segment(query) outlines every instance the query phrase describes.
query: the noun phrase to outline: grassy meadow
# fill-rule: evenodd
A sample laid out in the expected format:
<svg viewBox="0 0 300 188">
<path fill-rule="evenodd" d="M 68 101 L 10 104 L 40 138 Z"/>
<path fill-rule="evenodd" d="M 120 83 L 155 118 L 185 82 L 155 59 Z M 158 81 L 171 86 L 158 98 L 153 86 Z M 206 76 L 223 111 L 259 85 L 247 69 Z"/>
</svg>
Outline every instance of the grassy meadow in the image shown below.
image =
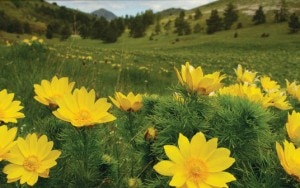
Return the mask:
<svg viewBox="0 0 300 188">
<path fill-rule="evenodd" d="M 201 129 L 210 139 L 218 135 L 221 147 L 229 147 L 237 161 L 232 171 L 238 180 L 232 187 L 244 187 L 247 183 L 249 187 L 272 187 L 293 186 L 298 183 L 285 174 L 278 161 L 274 147 L 276 139 L 283 139 L 286 134 L 283 127 L 287 118 L 287 111 L 267 110 L 256 104 L 242 99 L 234 100 L 225 97 L 216 102 L 212 99 L 194 98 L 187 94 L 184 105 L 173 101 L 171 96 L 179 84 L 174 68 L 181 69 L 181 65 L 188 61 L 193 67 L 201 66 L 205 74 L 219 71 L 227 77 L 222 81 L 225 86 L 236 82 L 235 70 L 239 64 L 246 69 L 256 72 L 258 76 L 268 75 L 283 88 L 287 87 L 285 79 L 300 81 L 300 34 L 288 34 L 286 24 L 266 24 L 258 26 L 248 27 L 237 30 L 223 31 L 210 35 L 201 33 L 184 36 L 177 36 L 173 34 L 161 34 L 149 39 L 150 31 L 145 38 L 130 39 L 127 32 L 113 44 L 104 44 L 100 41 L 73 37 L 65 41 L 59 41 L 58 39 L 46 40 L 41 44 L 29 46 L 21 43 L 23 39 L 33 37 L 26 35 L 20 36 L 4 33 L 5 37 L 15 42 L 8 46 L 3 42 L 0 46 L 0 87 L 15 95 L 15 100 L 21 101 L 26 118 L 18 120 L 18 124 L 22 129 L 19 134 L 24 136 L 27 132 L 40 131 L 56 142 L 55 146 L 73 157 L 67 158 L 64 153 L 58 167 L 53 170 L 53 179 L 39 181 L 36 187 L 59 187 L 59 185 L 67 187 L 85 186 L 92 187 L 146 187 L 153 188 L 168 187 L 169 179 L 158 177 L 151 167 L 159 160 L 165 158 L 162 147 L 166 144 L 177 144 L 178 132 L 182 133 L 190 138 Z M 59 77 L 67 77 L 75 83 L 75 88 L 85 87 L 96 91 L 96 98 L 114 96 L 115 91 L 130 92 L 145 94 L 145 108 L 136 114 L 111 110 L 118 116 L 116 122 L 103 126 L 77 129 L 71 126 L 62 129 L 66 123 L 55 118 L 49 109 L 43 106 L 33 98 L 35 95 L 33 85 L 40 84 L 43 79 L 50 80 L 55 75 Z M 145 132 L 150 127 L 155 127 L 158 133 L 157 141 L 144 142 Z M 92 160 L 93 157 L 102 161 L 100 170 L 108 174 L 94 173 L 96 163 L 80 165 L 80 160 Z M 5 176 L 0 173 L 0 186 L 5 185 Z M 87 152 L 73 156 L 69 153 L 79 150 Z M 265 32 L 270 33 L 269 38 L 261 38 L 260 35 Z M 98 146 L 102 147 L 100 154 L 94 154 Z M 76 159 L 79 165 L 69 165 Z M 238 32 L 238 38 L 233 38 L 234 32 Z M 77 143 L 84 139 L 83 146 Z M 93 139 L 100 135 L 100 141 Z M 207 125 L 215 125 L 215 130 Z M 222 127 L 228 124 L 228 130 Z M 18 187 L 16 183 L 9 187 Z M 90 151 L 93 155 L 87 156 Z"/>
</svg>

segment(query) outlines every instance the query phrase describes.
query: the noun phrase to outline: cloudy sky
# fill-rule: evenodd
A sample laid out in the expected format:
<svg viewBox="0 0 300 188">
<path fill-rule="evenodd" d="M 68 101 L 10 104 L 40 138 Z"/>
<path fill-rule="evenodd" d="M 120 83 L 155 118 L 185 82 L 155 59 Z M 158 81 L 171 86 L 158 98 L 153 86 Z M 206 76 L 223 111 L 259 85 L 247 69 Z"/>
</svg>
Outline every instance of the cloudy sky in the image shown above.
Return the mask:
<svg viewBox="0 0 300 188">
<path fill-rule="evenodd" d="M 178 8 L 189 9 L 205 4 L 212 2 L 217 0 L 46 0 L 51 3 L 54 2 L 61 6 L 65 6 L 69 8 L 77 9 L 81 11 L 89 13 L 100 8 L 104 8 L 112 12 L 118 16 L 133 15 L 133 16 L 148 9 L 152 9 L 155 12 L 170 8 Z"/>
</svg>

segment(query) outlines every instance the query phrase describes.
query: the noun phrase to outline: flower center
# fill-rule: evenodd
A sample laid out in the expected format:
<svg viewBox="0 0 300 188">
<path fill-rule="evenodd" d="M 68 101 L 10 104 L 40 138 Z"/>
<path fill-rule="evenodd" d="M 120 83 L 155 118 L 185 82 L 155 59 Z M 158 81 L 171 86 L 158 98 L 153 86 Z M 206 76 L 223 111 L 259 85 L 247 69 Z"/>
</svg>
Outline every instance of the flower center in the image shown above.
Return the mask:
<svg viewBox="0 0 300 188">
<path fill-rule="evenodd" d="M 23 163 L 24 168 L 29 171 L 37 171 L 35 170 L 39 168 L 39 161 L 36 156 L 29 156 Z"/>
<path fill-rule="evenodd" d="M 206 165 L 203 161 L 199 159 L 192 158 L 187 161 L 187 162 L 188 176 L 190 180 L 196 183 L 200 182 L 207 178 L 208 174 L 208 169 Z"/>
<path fill-rule="evenodd" d="M 76 121 L 81 125 L 91 125 L 92 121 L 91 119 L 92 119 L 89 111 L 83 110 L 82 110 L 77 114 Z"/>
</svg>

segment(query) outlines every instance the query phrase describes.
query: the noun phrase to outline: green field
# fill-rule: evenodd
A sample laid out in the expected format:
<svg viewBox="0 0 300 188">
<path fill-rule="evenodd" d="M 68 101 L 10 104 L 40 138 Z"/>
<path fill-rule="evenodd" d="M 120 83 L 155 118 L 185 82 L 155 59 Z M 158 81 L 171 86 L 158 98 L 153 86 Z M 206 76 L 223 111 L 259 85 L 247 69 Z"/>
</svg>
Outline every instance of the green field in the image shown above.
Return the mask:
<svg viewBox="0 0 300 188">
<path fill-rule="evenodd" d="M 229 171 L 238 179 L 229 187 L 286 187 L 295 186 L 299 184 L 293 177 L 286 174 L 280 165 L 275 149 L 275 141 L 282 142 L 286 137 L 285 126 L 288 111 L 282 111 L 273 108 L 267 109 L 255 103 L 242 98 L 220 97 L 216 99 L 205 96 L 197 96 L 187 93 L 179 84 L 174 68 L 181 69 L 181 65 L 188 61 L 193 67 L 201 66 L 205 75 L 217 71 L 227 76 L 223 81 L 225 87 L 236 82 L 235 70 L 240 63 L 245 69 L 256 72 L 258 77 L 266 75 L 280 84 L 281 88 L 286 88 L 286 80 L 300 82 L 300 34 L 288 34 L 287 23 L 277 24 L 266 23 L 262 25 L 242 28 L 238 30 L 221 31 L 211 35 L 202 33 L 183 36 L 160 34 L 149 40 L 149 36 L 137 39 L 128 38 L 128 33 L 124 33 L 115 44 L 105 44 L 98 40 L 84 39 L 72 37 L 65 41 L 43 39 L 45 43 L 29 46 L 21 43 L 23 39 L 33 36 L 2 33 L 7 38 L 15 42 L 10 46 L 6 46 L 5 41 L 0 45 L 0 88 L 15 94 L 14 99 L 20 101 L 26 118 L 18 120 L 20 137 L 30 132 L 45 134 L 55 142 L 55 148 L 62 150 L 62 156 L 58 161 L 57 167 L 51 170 L 50 179 L 41 179 L 35 187 L 113 187 L 128 187 L 135 188 L 144 187 L 155 188 L 168 187 L 169 178 L 162 177 L 153 171 L 153 165 L 166 157 L 162 147 L 167 144 L 177 145 L 177 137 L 180 132 L 190 139 L 198 131 L 204 132 L 208 139 L 218 137 L 221 147 L 229 148 L 237 161 Z M 77 129 L 69 124 L 54 117 L 49 109 L 34 100 L 34 84 L 40 84 L 42 80 L 50 80 L 55 75 L 59 77 L 67 77 L 76 84 L 74 88 L 85 87 L 96 91 L 96 98 L 112 96 L 119 91 L 126 94 L 130 92 L 144 94 L 144 108 L 137 113 L 120 111 L 114 107 L 111 111 L 117 118 L 116 122 Z M 146 140 L 145 133 L 150 126 L 158 131 L 157 140 Z M 0 172 L 0 187 L 27 187 L 17 184 L 6 184 L 6 176 Z M 182 92 L 185 102 L 174 101 L 172 95 L 176 91 Z M 292 101 L 293 109 L 299 109 L 299 102 Z M 264 32 L 271 33 L 266 39 L 259 36 Z M 238 32 L 238 38 L 233 38 L 234 32 Z"/>
</svg>

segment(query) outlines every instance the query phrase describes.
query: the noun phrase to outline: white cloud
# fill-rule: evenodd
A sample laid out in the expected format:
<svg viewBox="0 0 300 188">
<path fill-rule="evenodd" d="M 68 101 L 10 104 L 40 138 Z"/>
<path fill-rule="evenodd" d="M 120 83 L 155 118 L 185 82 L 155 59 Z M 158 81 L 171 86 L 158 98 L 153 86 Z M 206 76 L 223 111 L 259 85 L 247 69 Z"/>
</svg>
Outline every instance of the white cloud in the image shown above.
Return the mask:
<svg viewBox="0 0 300 188">
<path fill-rule="evenodd" d="M 61 6 L 65 6 L 70 8 L 77 9 L 89 13 L 100 8 L 104 8 L 112 12 L 118 16 L 125 16 L 126 14 L 131 15 L 135 15 L 138 13 L 143 12 L 148 9 L 152 9 L 155 12 L 170 8 L 177 8 L 190 9 L 216 0 L 84 0 L 62 0 L 64 1 L 58 0 L 48 0 L 49 3 L 55 2 Z"/>
</svg>

